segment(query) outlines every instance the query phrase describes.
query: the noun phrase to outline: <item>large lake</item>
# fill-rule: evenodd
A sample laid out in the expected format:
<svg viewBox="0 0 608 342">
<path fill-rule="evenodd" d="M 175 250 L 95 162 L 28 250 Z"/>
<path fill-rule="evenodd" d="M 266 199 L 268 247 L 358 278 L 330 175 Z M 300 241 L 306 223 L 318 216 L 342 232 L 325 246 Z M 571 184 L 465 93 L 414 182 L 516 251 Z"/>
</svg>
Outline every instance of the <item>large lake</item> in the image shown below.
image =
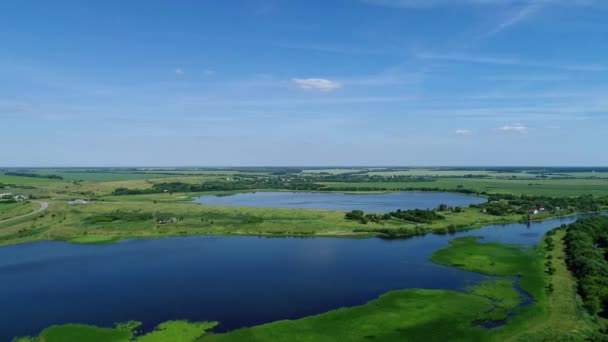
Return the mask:
<svg viewBox="0 0 608 342">
<path fill-rule="evenodd" d="M 189 237 L 131 240 L 105 245 L 79 245 L 60 242 L 42 242 L 0 247 L 0 307 L 3 313 L 0 322 L 0 341 L 8 340 L 17 335 L 36 334 L 48 325 L 72 322 L 109 326 L 116 322 L 131 320 L 143 321 L 146 330 L 163 321 L 174 319 L 215 320 L 222 322 L 217 330 L 221 331 L 283 319 L 292 319 L 323 312 L 340 307 L 362 304 L 390 290 L 409 288 L 445 289 L 460 290 L 483 279 L 482 275 L 433 264 L 428 259 L 435 250 L 445 247 L 451 238 L 472 235 L 483 236 L 485 240 L 532 245 L 538 243 L 545 232 L 562 224 L 574 222 L 576 216 L 537 223 L 492 226 L 453 235 L 428 235 L 405 240 L 312 238 L 206 237 Z"/>
<path fill-rule="evenodd" d="M 486 202 L 486 199 L 478 197 L 452 193 L 434 192 L 404 192 L 369 194 L 360 194 L 300 192 L 254 192 L 250 193 L 241 193 L 233 195 L 208 195 L 196 198 L 195 202 L 207 205 L 222 206 L 240 206 L 286 208 L 320 209 L 349 211 L 357 209 L 369 212 L 386 212 L 411 209 L 428 209 L 435 208 L 442 204 L 450 206 L 467 206 L 471 204 L 478 204 Z"/>
</svg>

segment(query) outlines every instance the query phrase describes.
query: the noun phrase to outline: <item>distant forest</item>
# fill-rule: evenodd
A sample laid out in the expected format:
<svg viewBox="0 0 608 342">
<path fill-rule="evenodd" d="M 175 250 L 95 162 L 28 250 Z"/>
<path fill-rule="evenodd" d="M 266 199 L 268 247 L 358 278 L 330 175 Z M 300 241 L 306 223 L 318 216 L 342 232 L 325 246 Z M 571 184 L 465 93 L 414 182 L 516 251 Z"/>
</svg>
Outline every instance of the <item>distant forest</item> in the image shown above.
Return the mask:
<svg viewBox="0 0 608 342">
<path fill-rule="evenodd" d="M 62 177 L 57 175 L 49 174 L 41 174 L 22 172 L 7 172 L 4 174 L 10 176 L 30 177 L 37 178 L 54 179 L 58 179 L 60 180 L 64 178 Z"/>
</svg>

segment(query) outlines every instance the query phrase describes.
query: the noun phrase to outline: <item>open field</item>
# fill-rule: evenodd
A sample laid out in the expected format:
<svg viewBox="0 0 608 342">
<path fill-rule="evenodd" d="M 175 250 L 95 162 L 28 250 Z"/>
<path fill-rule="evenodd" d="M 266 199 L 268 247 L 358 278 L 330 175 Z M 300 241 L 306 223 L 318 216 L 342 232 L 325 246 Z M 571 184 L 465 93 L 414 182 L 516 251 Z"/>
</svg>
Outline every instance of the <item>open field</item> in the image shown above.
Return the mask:
<svg viewBox="0 0 608 342">
<path fill-rule="evenodd" d="M 411 189 L 438 188 L 444 190 L 448 190 L 469 189 L 477 192 L 494 193 L 501 193 L 521 195 L 573 196 L 588 195 L 604 196 L 608 195 L 608 179 L 539 179 L 529 180 L 513 179 L 483 178 L 455 178 L 447 177 L 445 178 L 438 178 L 427 181 L 367 182 L 322 182 L 321 184 L 337 189 L 343 189 L 364 191 L 367 189 L 381 189 L 389 191 L 395 191 L 405 189 Z"/>
<path fill-rule="evenodd" d="M 380 233 L 385 230 L 400 230 L 403 235 L 414 235 L 422 233 L 447 233 L 450 226 L 455 226 L 459 230 L 475 228 L 485 225 L 515 222 L 523 218 L 519 215 L 494 216 L 482 213 L 476 208 L 464 208 L 458 213 L 449 211 L 442 213 L 445 219 L 428 224 L 419 224 L 409 223 L 396 219 L 386 220 L 379 223 L 370 222 L 366 224 L 344 219 L 344 212 L 324 210 L 286 209 L 242 207 L 224 207 L 206 206 L 191 202 L 190 197 L 185 194 L 155 194 L 153 195 L 117 196 L 108 197 L 82 205 L 70 205 L 65 201 L 51 201 L 46 211 L 29 219 L 20 220 L 9 224 L 0 224 L 0 245 L 4 245 L 39 240 L 61 240 L 75 242 L 90 242 L 93 235 L 96 243 L 103 240 L 115 241 L 125 238 L 197 235 L 242 235 L 279 236 L 319 236 L 364 237 Z M 163 224 L 157 222 L 164 217 L 175 218 L 175 222 Z"/>
<path fill-rule="evenodd" d="M 295 180 L 316 191 L 356 190 L 360 193 L 409 189 L 440 189 L 450 191 L 496 194 L 522 194 L 539 196 L 570 197 L 583 195 L 608 196 L 608 179 L 538 179 L 530 180 L 491 178 L 433 177 L 429 180 L 395 181 L 361 181 L 360 176 L 353 178 L 339 174 L 294 176 L 282 169 L 276 176 L 267 170 L 165 170 L 109 171 L 48 170 L 27 171 L 39 175 L 53 174 L 87 176 L 87 180 L 79 181 L 33 177 L 0 175 L 1 191 L 43 198 L 50 204 L 48 211 L 42 214 L 0 225 L 0 245 L 40 240 L 62 240 L 76 242 L 111 242 L 125 238 L 188 235 L 252 235 L 275 236 L 339 236 L 362 237 L 398 232 L 403 237 L 433 232 L 446 233 L 450 230 L 472 229 L 483 225 L 516 222 L 525 219 L 521 213 L 509 212 L 499 215 L 490 215 L 472 207 L 464 207 L 457 211 L 445 211 L 440 214 L 446 219 L 420 224 L 394 219 L 364 224 L 344 219 L 344 212 L 323 210 L 285 209 L 241 207 L 210 207 L 192 203 L 190 198 L 204 194 L 226 194 L 252 190 L 238 190 L 242 183 L 265 186 L 261 191 L 294 191 L 290 187 Z M 210 184 L 212 190 L 201 192 L 171 192 L 116 196 L 112 193 L 118 188 L 145 191 L 162 184 L 193 185 Z M 14 217 L 30 209 L 33 204 L 26 204 L 20 207 L 0 209 L 0 218 Z M 416 175 L 427 176 L 442 172 L 450 173 L 475 171 L 427 170 L 415 169 Z M 88 204 L 71 206 L 66 201 L 86 198 Z M 546 219 L 558 213 L 541 213 L 533 219 Z M 326 177 L 345 177 L 342 181 L 322 182 Z M 574 214 L 576 210 L 563 208 L 558 215 Z M 176 219 L 166 224 L 157 223 L 164 216 Z M 235 190 L 219 190 L 231 187 Z"/>
<path fill-rule="evenodd" d="M 24 202 L 6 203 L 0 201 L 0 221 L 6 219 L 23 215 L 35 210 L 40 206 L 36 203 L 28 202 Z"/>
</svg>

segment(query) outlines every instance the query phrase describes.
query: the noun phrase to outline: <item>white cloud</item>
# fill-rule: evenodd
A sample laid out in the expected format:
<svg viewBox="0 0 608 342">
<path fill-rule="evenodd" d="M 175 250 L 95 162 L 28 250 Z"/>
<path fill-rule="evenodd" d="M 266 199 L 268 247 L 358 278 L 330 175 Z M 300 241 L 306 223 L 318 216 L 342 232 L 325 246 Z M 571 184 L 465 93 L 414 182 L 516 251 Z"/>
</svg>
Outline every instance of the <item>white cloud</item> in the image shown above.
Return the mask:
<svg viewBox="0 0 608 342">
<path fill-rule="evenodd" d="M 204 75 L 207 76 L 211 76 L 215 74 L 215 71 L 211 69 L 205 69 L 203 72 Z"/>
<path fill-rule="evenodd" d="M 331 91 L 335 89 L 342 88 L 342 84 L 338 82 L 332 81 L 327 79 L 315 78 L 309 78 L 305 79 L 293 78 L 292 81 L 295 85 L 302 89 L 309 89 L 325 91 Z"/>
<path fill-rule="evenodd" d="M 184 74 L 184 70 L 181 68 L 176 68 L 175 70 L 175 74 L 179 76 L 180 76 Z"/>
<path fill-rule="evenodd" d="M 541 7 L 540 3 L 536 2 L 532 2 L 527 6 L 525 6 L 507 16 L 504 20 L 491 30 L 482 35 L 482 37 L 488 37 L 499 33 L 526 20 L 540 11 Z"/>
<path fill-rule="evenodd" d="M 454 134 L 461 136 L 470 136 L 474 134 L 475 133 L 471 130 L 467 129 L 458 129 L 454 131 Z"/>
<path fill-rule="evenodd" d="M 503 126 L 498 128 L 498 130 L 506 133 L 525 134 L 529 133 L 529 127 L 518 123 L 514 123 L 516 124 L 506 125 Z"/>
</svg>

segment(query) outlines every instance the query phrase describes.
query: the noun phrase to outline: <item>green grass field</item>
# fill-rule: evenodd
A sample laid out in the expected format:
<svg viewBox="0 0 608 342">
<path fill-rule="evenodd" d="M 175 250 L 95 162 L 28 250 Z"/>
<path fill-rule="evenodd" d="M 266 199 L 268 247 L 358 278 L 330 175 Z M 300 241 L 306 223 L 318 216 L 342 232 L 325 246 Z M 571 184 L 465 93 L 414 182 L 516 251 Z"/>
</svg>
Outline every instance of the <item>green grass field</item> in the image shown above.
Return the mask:
<svg viewBox="0 0 608 342">
<path fill-rule="evenodd" d="M 396 191 L 404 189 L 436 188 L 448 190 L 467 189 L 479 192 L 525 195 L 570 196 L 577 196 L 589 194 L 599 196 L 608 196 L 608 179 L 535 179 L 531 180 L 513 179 L 483 178 L 447 178 L 437 178 L 432 181 L 422 182 L 417 181 L 401 182 L 351 182 L 347 183 L 335 182 L 323 182 L 322 184 L 338 189 L 342 188 L 349 189 L 353 188 L 362 191 L 369 189 L 385 189 L 391 191 Z"/>
<path fill-rule="evenodd" d="M 442 213 L 447 219 L 427 224 L 416 225 L 396 220 L 364 224 L 344 220 L 344 212 L 318 210 L 226 207 L 208 207 L 189 202 L 196 193 L 169 193 L 119 196 L 111 196 L 116 188 L 147 189 L 158 183 L 177 182 L 193 184 L 222 181 L 230 183 L 235 175 L 254 177 L 261 174 L 271 178 L 270 173 L 236 171 L 202 170 L 160 170 L 148 169 L 132 172 L 61 170 L 35 170 L 38 174 L 57 174 L 79 178 L 86 176 L 87 180 L 77 181 L 0 175 L 1 191 L 31 195 L 42 198 L 50 203 L 49 209 L 40 215 L 0 225 L 0 245 L 42 240 L 60 240 L 82 243 L 114 242 L 124 238 L 194 235 L 330 236 L 364 237 L 399 230 L 403 236 L 429 232 L 446 233 L 451 225 L 460 230 L 477 228 L 485 225 L 515 222 L 522 220 L 523 215 L 511 214 L 500 216 L 485 214 L 474 208 L 465 208 L 457 213 L 449 211 Z M 392 191 L 408 188 L 437 188 L 456 191 L 464 189 L 488 193 L 575 196 L 586 194 L 608 197 L 608 179 L 536 179 L 532 180 L 493 178 L 464 178 L 454 176 L 471 170 L 460 171 L 416 169 L 396 172 L 410 172 L 434 177 L 432 181 L 413 182 L 331 182 L 323 183 L 335 189 L 359 189 L 360 193 L 381 189 Z M 157 213 L 169 213 L 180 219 L 177 222 L 160 226 L 152 217 L 139 221 L 112 220 L 104 223 L 91 221 L 92 217 L 108 215 L 119 210 L 130 212 L 140 211 L 153 215 Z M 17 216 L 31 208 L 0 208 L 0 218 Z M 82 206 L 67 206 L 66 201 L 79 198 L 90 200 L 89 204 Z M 237 191 L 213 191 L 198 194 L 218 194 L 237 193 Z M 560 215 L 573 214 L 572 210 L 561 210 Z M 285 191 L 285 189 L 263 189 L 267 191 Z M 548 213 L 534 218 L 545 219 Z M 439 172 L 450 176 L 436 177 Z M 485 174 L 495 174 L 487 171 L 476 171 Z M 358 169 L 336 169 L 341 171 Z"/>
<path fill-rule="evenodd" d="M 0 220 L 18 216 L 31 212 L 39 208 L 39 205 L 36 203 L 28 202 L 24 202 L 8 203 L 0 202 Z"/>
</svg>

